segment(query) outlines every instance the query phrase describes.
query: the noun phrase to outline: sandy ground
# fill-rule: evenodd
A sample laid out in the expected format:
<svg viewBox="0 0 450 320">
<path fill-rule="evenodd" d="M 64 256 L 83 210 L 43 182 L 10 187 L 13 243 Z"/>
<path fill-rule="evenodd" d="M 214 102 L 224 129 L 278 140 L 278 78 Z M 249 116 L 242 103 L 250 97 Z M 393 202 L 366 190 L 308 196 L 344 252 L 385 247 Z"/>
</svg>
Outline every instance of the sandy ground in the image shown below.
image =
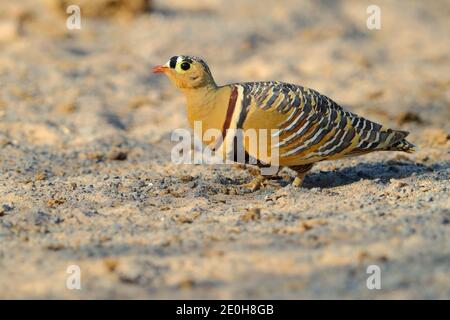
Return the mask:
<svg viewBox="0 0 450 320">
<path fill-rule="evenodd" d="M 151 10 L 135 16 L 122 13 L 103 19 L 82 17 L 82 30 L 66 30 L 65 15 L 38 1 L 1 1 L 0 23 L 0 298 L 288 298 L 403 298 L 450 299 L 450 106 L 450 5 L 448 1 L 376 1 L 381 8 L 382 30 L 366 29 L 366 7 L 375 1 L 154 1 Z M 333 162 L 324 162 L 315 167 L 300 190 L 289 186 L 293 173 L 286 170 L 282 180 L 252 194 L 229 194 L 228 187 L 249 182 L 252 176 L 237 166 L 175 165 L 170 160 L 172 130 L 187 127 L 183 98 L 165 78 L 150 74 L 150 67 L 178 54 L 193 54 L 206 58 L 218 83 L 261 80 L 282 80 L 315 88 L 354 112 L 394 128 L 411 131 L 410 140 L 419 146 L 417 154 L 379 153 Z M 381 290 L 366 289 L 366 267 L 377 264 L 381 269 Z M 81 290 L 66 289 L 67 266 L 78 265 L 81 269 Z"/>
</svg>

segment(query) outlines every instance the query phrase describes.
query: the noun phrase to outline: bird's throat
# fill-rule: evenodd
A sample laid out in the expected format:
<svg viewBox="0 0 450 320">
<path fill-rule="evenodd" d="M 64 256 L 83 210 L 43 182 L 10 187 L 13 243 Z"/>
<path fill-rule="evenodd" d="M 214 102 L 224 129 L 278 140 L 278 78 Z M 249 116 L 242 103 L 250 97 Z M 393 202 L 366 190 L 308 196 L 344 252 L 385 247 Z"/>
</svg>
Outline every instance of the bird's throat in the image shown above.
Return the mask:
<svg viewBox="0 0 450 320">
<path fill-rule="evenodd" d="M 203 132 L 209 129 L 214 129 L 222 132 L 228 121 L 228 126 L 231 119 L 231 115 L 233 114 L 236 96 L 233 95 L 230 87 L 218 87 L 214 88 L 189 90 L 189 92 L 185 92 L 187 104 L 187 113 L 189 124 L 193 128 L 196 121 L 201 122 Z M 234 102 L 232 101 L 234 96 Z"/>
</svg>

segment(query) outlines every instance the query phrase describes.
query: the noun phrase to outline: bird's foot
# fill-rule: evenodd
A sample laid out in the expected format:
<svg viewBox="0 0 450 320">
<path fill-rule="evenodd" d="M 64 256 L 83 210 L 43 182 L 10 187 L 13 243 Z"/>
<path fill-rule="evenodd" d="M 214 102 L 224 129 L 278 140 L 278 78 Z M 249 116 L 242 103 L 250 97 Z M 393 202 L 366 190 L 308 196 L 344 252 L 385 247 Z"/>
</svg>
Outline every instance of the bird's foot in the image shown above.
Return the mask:
<svg viewBox="0 0 450 320">
<path fill-rule="evenodd" d="M 294 180 L 293 179 L 292 186 L 296 188 L 300 188 L 302 186 L 304 179 L 306 175 L 306 172 L 302 173 L 298 173 Z"/>
<path fill-rule="evenodd" d="M 297 176 L 292 183 L 292 186 L 297 188 L 301 187 L 302 183 L 303 183 L 304 177 L 302 178 Z"/>
<path fill-rule="evenodd" d="M 313 165 L 314 164 L 305 164 L 307 165 L 302 165 L 290 167 L 293 170 L 297 172 L 297 174 L 293 182 L 292 181 L 292 186 L 298 188 L 303 184 L 304 179 L 307 174 L 311 169 Z"/>
<path fill-rule="evenodd" d="M 256 176 L 253 180 L 248 183 L 241 186 L 244 190 L 248 190 L 250 192 L 254 192 L 260 189 L 264 186 L 264 181 L 265 183 L 266 179 L 264 176 L 260 175 L 258 176 Z"/>
<path fill-rule="evenodd" d="M 241 195 L 245 194 L 252 193 L 262 188 L 264 185 L 265 178 L 261 176 L 256 176 L 253 180 L 248 183 L 247 183 L 240 185 L 236 185 L 228 187 L 228 192 L 226 193 L 233 195 Z"/>
</svg>

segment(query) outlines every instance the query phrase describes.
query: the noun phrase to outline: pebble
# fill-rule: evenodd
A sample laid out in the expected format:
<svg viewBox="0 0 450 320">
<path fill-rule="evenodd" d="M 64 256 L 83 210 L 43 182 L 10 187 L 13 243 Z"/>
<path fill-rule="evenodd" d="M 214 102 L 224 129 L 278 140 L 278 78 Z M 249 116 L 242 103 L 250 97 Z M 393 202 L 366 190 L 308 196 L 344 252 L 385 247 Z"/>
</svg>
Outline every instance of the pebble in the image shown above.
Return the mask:
<svg viewBox="0 0 450 320">
<path fill-rule="evenodd" d="M 240 218 L 240 220 L 244 222 L 255 221 L 261 219 L 261 209 L 257 208 L 249 208 L 246 213 L 243 214 Z"/>
</svg>

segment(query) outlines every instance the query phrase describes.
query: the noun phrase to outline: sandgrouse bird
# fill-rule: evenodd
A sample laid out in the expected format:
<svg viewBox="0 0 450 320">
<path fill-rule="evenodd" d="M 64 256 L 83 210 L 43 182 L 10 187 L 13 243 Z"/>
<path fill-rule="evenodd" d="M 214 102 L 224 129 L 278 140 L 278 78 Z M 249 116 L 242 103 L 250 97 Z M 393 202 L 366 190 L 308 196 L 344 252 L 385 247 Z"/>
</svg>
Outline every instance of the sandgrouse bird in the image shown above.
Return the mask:
<svg viewBox="0 0 450 320">
<path fill-rule="evenodd" d="M 244 130 L 253 129 L 259 132 L 264 128 L 273 137 L 277 138 L 276 144 L 266 137 L 268 151 L 278 148 L 278 163 L 280 168 L 287 167 L 298 173 L 292 185 L 300 187 L 306 174 L 316 162 L 364 154 L 375 151 L 402 151 L 410 153 L 414 151 L 414 145 L 405 139 L 409 132 L 390 129 L 345 110 L 331 99 L 311 89 L 296 85 L 273 81 L 240 83 L 218 86 L 215 82 L 208 66 L 202 59 L 191 56 L 174 56 L 164 65 L 154 67 L 153 72 L 166 74 L 173 84 L 183 92 L 187 100 L 187 112 L 189 123 L 193 127 L 195 121 L 200 121 L 203 130 L 212 129 L 220 130 L 222 137 L 201 140 L 217 151 L 230 140 L 235 141 L 235 136 L 229 138 L 229 132 L 238 129 Z M 271 165 L 262 160 L 254 150 L 250 150 L 249 144 L 243 143 L 242 145 L 247 155 L 257 159 L 260 166 Z M 259 174 L 248 186 L 253 190 L 258 189 L 266 178 Z M 227 157 L 227 150 L 222 156 Z"/>
</svg>

